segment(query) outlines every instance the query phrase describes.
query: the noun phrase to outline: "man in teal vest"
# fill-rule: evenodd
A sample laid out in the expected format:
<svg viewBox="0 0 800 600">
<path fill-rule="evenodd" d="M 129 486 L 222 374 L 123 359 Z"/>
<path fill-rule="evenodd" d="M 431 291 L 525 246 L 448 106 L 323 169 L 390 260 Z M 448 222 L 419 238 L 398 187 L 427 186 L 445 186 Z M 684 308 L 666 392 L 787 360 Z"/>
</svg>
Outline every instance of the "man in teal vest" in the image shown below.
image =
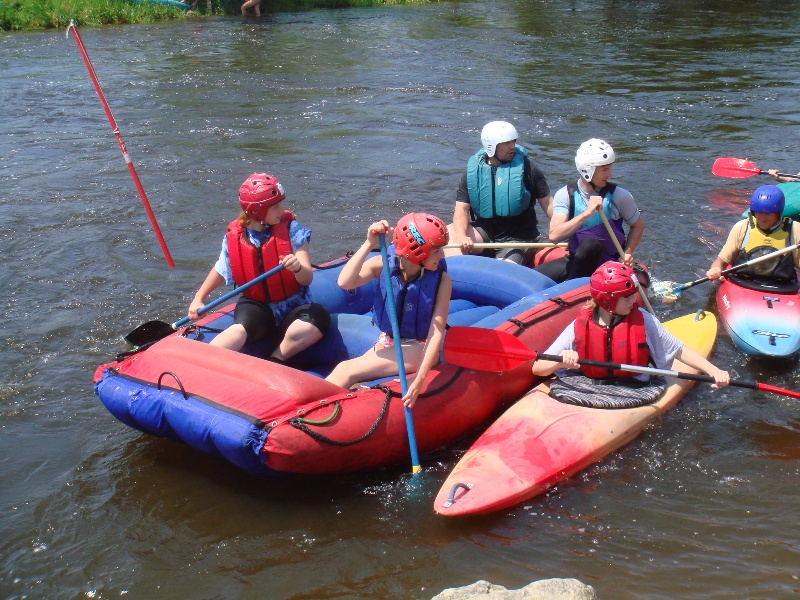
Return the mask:
<svg viewBox="0 0 800 600">
<path fill-rule="evenodd" d="M 482 254 L 526 265 L 534 251 L 514 248 L 482 251 L 474 247 L 474 243 L 499 242 L 536 242 L 539 237 L 534 200 L 538 201 L 545 214 L 550 218 L 552 209 L 552 198 L 549 187 L 541 170 L 532 163 L 524 148 L 516 144 L 518 135 L 514 126 L 504 121 L 493 121 L 484 126 L 481 134 L 482 148 L 470 158 L 458 188 L 453 223 L 448 226 L 449 237 L 460 248 L 446 250 L 445 255 L 470 254 Z"/>
</svg>

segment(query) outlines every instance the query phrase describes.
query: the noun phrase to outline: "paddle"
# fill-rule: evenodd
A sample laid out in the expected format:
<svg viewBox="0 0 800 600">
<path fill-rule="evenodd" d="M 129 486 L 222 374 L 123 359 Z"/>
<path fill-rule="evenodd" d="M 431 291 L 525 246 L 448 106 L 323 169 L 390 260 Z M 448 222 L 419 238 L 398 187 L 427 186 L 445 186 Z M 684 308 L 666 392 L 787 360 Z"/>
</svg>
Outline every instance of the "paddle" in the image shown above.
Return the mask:
<svg viewBox="0 0 800 600">
<path fill-rule="evenodd" d="M 705 277 L 683 284 L 679 284 L 675 282 L 653 282 L 650 289 L 651 293 L 653 297 L 662 298 L 664 302 L 674 302 L 684 290 L 699 284 L 710 280 L 709 277 Z M 800 248 L 800 243 L 798 243 L 740 264 L 721 271 L 720 275 L 723 276 L 760 262 L 791 252 Z"/>
<path fill-rule="evenodd" d="M 615 233 L 610 224 L 601 206 L 598 210 L 604 225 L 618 253 L 621 261 L 624 257 L 624 252 Z M 654 315 L 654 311 L 643 288 L 638 283 L 638 278 L 637 281 L 637 290 L 642 301 L 647 311 Z"/>
<path fill-rule="evenodd" d="M 136 188 L 157 238 L 169 268 L 174 268 L 174 263 L 168 249 L 139 178 L 120 133 L 116 122 L 111 112 L 79 33 L 72 19 L 66 31 L 67 38 L 71 29 L 74 34 L 74 38 L 81 54 L 119 146 Z"/>
<path fill-rule="evenodd" d="M 566 247 L 567 243 L 533 242 L 495 242 L 485 243 L 474 243 L 472 247 L 480 249 L 493 249 L 514 248 L 518 248 L 522 249 L 527 248 L 541 248 Z M 460 248 L 460 245 L 456 244 L 448 244 L 443 247 L 446 249 Z"/>
<path fill-rule="evenodd" d="M 712 166 L 712 173 L 717 176 L 736 179 L 740 179 L 749 178 L 758 175 L 769 174 L 768 171 L 762 170 L 749 160 L 730 157 L 723 157 L 715 160 Z M 800 180 L 800 176 L 781 173 L 777 176 Z"/>
<path fill-rule="evenodd" d="M 533 360 L 542 360 L 561 362 L 561 356 L 534 352 L 513 335 L 500 331 L 470 327 L 455 326 L 448 328 L 444 345 L 444 361 L 460 367 L 483 371 L 501 371 L 510 370 Z M 715 383 L 714 378 L 709 375 L 686 373 L 676 371 L 609 362 L 579 359 L 579 364 L 583 365 L 691 380 L 709 383 Z M 729 385 L 768 392 L 800 399 L 800 393 L 757 382 L 737 380 L 731 379 Z"/>
<path fill-rule="evenodd" d="M 386 289 L 390 291 L 386 295 L 394 343 L 398 366 L 398 370 L 402 395 L 405 396 L 408 390 L 408 386 L 401 343 L 401 339 L 396 307 L 392 290 L 391 276 L 386 245 L 385 234 L 379 235 L 380 250 L 383 262 L 382 275 Z M 410 408 L 404 405 L 405 418 L 412 465 L 412 474 L 416 474 L 420 469 L 412 414 Z"/>
<path fill-rule="evenodd" d="M 190 322 L 190 318 L 186 316 L 171 324 L 157 320 L 146 322 L 129 333 L 124 339 L 134 346 L 140 346 L 157 341 L 166 337 L 182 326 Z M 262 274 L 248 282 L 223 295 L 219 298 L 205 305 L 198 312 L 198 316 L 234 297 L 249 288 L 261 282 L 282 270 L 285 266 L 279 265 L 274 268 Z"/>
</svg>

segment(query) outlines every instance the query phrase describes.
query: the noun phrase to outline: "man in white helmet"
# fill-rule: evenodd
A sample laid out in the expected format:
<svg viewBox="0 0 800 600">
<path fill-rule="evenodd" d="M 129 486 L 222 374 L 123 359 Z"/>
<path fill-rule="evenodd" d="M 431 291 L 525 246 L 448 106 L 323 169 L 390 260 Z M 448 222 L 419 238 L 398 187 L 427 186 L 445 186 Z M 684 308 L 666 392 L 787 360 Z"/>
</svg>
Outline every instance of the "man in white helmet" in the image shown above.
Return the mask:
<svg viewBox="0 0 800 600">
<path fill-rule="evenodd" d="M 547 216 L 551 216 L 552 198 L 549 187 L 540 169 L 532 164 L 524 148 L 516 144 L 517 132 L 513 125 L 503 121 L 493 121 L 484 126 L 481 134 L 482 148 L 470 158 L 459 185 L 452 224 L 448 226 L 450 238 L 460 248 L 447 250 L 445 255 L 464 254 L 483 254 L 526 265 L 534 251 L 514 248 L 498 251 L 481 251 L 473 247 L 474 243 L 495 242 L 536 242 L 539 236 L 534 200 L 538 201 Z"/>
<path fill-rule="evenodd" d="M 578 277 L 590 276 L 599 266 L 609 260 L 616 260 L 629 266 L 634 267 L 633 253 L 641 240 L 645 226 L 631 192 L 609 181 L 615 157 L 614 149 L 605 141 L 595 138 L 584 142 L 578 149 L 575 161 L 580 177 L 576 184 L 570 184 L 558 190 L 554 197 L 549 232 L 550 241 L 556 243 L 568 241 L 568 253 L 566 257 L 541 264 L 535 269 L 557 282 Z M 620 257 L 599 212 L 601 209 L 605 215 L 625 255 Z M 628 224 L 629 230 L 626 236 L 622 223 Z"/>
</svg>

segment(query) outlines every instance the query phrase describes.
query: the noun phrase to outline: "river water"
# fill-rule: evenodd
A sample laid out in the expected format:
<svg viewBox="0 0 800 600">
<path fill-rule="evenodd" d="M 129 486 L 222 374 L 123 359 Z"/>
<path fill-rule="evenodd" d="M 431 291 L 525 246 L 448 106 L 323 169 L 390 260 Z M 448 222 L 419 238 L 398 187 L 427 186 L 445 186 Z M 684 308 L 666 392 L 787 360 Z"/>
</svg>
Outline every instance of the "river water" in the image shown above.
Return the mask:
<svg viewBox="0 0 800 600">
<path fill-rule="evenodd" d="M 486 518 L 450 521 L 433 514 L 432 497 L 468 442 L 423 458 L 424 474 L 410 483 L 405 466 L 353 476 L 262 482 L 179 445 L 129 430 L 108 414 L 91 390 L 93 369 L 126 347 L 120 337 L 149 319 L 177 320 L 215 259 L 224 227 L 235 214 L 237 186 L 254 170 L 278 175 L 287 190 L 287 204 L 313 232 L 312 255 L 316 263 L 357 248 L 370 221 L 420 209 L 450 218 L 459 175 L 486 121 L 511 119 L 554 190 L 575 177 L 575 148 L 590 136 L 607 139 L 618 151 L 613 178 L 635 194 L 648 228 L 638 254 L 659 280 L 690 281 L 704 273 L 760 178 L 738 181 L 713 178 L 709 167 L 720 156 L 746 157 L 767 168 L 796 173 L 800 99 L 800 45 L 795 2 L 739 1 L 500 0 L 273 15 L 256 21 L 231 18 L 81 30 L 85 43 L 177 266 L 168 270 L 75 44 L 61 31 L 0 36 L 2 127 L 0 131 L 0 282 L 4 297 L 0 336 L 0 593 L 7 598 L 428 598 L 444 589 L 486 579 L 513 589 L 542 578 L 575 577 L 595 587 L 601 598 L 790 598 L 800 593 L 800 527 L 796 518 L 800 451 L 799 401 L 733 387 L 717 393 L 702 385 L 638 440 L 541 498 Z M 739 377 L 797 389 L 797 366 L 748 361 L 723 334 L 712 358 Z M 688 290 L 677 304 L 656 306 L 662 319 L 714 305 L 713 288 L 708 283 Z"/>
</svg>

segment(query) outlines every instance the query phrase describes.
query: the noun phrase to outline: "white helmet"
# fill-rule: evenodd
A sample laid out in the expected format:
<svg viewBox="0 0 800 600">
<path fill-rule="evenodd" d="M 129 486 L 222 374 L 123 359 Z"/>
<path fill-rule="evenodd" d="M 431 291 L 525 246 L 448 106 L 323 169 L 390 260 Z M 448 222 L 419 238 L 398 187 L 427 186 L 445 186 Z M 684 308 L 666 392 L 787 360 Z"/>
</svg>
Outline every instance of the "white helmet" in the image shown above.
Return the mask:
<svg viewBox="0 0 800 600">
<path fill-rule="evenodd" d="M 481 141 L 488 157 L 494 157 L 497 144 L 502 143 L 518 139 L 518 135 L 517 131 L 513 125 L 507 122 L 501 121 L 493 121 L 484 126 L 481 133 Z"/>
<path fill-rule="evenodd" d="M 600 139 L 593 138 L 581 144 L 577 152 L 575 160 L 576 166 L 583 179 L 590 182 L 597 166 L 607 165 L 615 162 L 615 154 L 613 148 L 606 142 Z"/>
</svg>

